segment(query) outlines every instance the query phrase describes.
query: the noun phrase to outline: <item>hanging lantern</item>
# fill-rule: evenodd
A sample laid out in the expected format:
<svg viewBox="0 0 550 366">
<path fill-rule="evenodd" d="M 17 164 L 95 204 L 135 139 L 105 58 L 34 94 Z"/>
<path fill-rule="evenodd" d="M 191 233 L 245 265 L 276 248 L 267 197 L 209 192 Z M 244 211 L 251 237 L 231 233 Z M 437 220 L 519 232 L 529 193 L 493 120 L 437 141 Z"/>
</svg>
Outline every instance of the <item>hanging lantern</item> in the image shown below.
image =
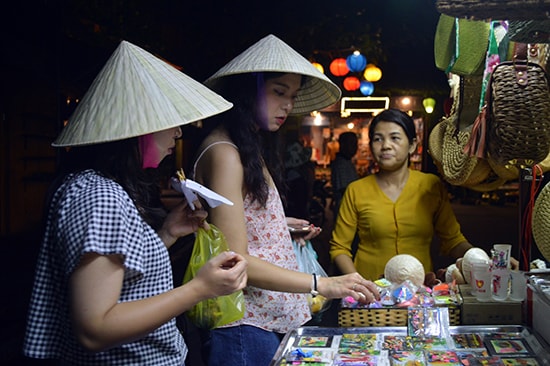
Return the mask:
<svg viewBox="0 0 550 366">
<path fill-rule="evenodd" d="M 344 76 L 349 72 L 349 68 L 346 64 L 346 59 L 342 58 L 335 58 L 331 63 L 329 67 L 332 74 L 337 77 Z"/>
<path fill-rule="evenodd" d="M 360 85 L 360 81 L 357 77 L 353 76 L 349 76 L 344 79 L 343 84 L 344 88 L 348 91 L 354 91 L 359 89 Z"/>
<path fill-rule="evenodd" d="M 425 98 L 422 103 L 425 109 L 426 113 L 431 114 L 434 110 L 436 102 L 435 99 L 431 98 Z"/>
<path fill-rule="evenodd" d="M 366 80 L 370 82 L 375 82 L 380 80 L 382 76 L 382 72 L 380 68 L 373 64 L 368 64 L 366 67 L 363 75 L 365 79 Z"/>
<path fill-rule="evenodd" d="M 324 70 L 323 66 L 319 63 L 315 62 L 312 62 L 312 65 L 322 73 L 324 74 Z"/>
<path fill-rule="evenodd" d="M 374 86 L 372 82 L 366 81 L 361 81 L 360 86 L 360 88 L 359 88 L 362 94 L 366 96 L 370 96 L 374 91 Z"/>
<path fill-rule="evenodd" d="M 346 64 L 348 68 L 351 72 L 360 72 L 364 70 L 366 66 L 367 62 L 366 58 L 358 51 L 354 51 L 353 54 L 349 55 L 346 59 Z"/>
</svg>

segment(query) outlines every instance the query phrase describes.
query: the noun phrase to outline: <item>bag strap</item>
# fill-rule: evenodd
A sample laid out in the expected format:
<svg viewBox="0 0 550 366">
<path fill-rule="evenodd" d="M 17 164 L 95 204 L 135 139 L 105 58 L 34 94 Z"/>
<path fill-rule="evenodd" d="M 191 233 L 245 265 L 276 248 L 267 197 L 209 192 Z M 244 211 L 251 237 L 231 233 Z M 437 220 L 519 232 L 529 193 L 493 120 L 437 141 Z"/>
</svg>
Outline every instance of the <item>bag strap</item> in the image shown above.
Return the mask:
<svg viewBox="0 0 550 366">
<path fill-rule="evenodd" d="M 516 83 L 521 87 L 526 87 L 528 83 L 528 64 L 527 49 L 528 45 L 526 43 L 522 43 L 516 42 L 514 48 L 514 52 L 513 61 L 515 73 Z"/>
</svg>

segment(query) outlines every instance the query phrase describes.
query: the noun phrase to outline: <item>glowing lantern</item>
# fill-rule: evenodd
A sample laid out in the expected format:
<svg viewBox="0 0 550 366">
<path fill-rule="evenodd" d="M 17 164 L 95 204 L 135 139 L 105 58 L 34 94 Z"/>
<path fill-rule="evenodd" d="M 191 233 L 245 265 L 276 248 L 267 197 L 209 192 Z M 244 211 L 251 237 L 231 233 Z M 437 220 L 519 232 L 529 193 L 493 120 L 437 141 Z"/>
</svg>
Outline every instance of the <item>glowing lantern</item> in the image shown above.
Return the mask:
<svg viewBox="0 0 550 366">
<path fill-rule="evenodd" d="M 346 58 L 346 64 L 348 68 L 351 72 L 360 72 L 364 70 L 366 66 L 367 62 L 366 58 L 358 51 L 354 51 L 351 55 Z"/>
<path fill-rule="evenodd" d="M 374 91 L 374 86 L 372 82 L 366 81 L 361 81 L 360 86 L 360 88 L 359 88 L 362 94 L 366 96 L 370 96 Z"/>
<path fill-rule="evenodd" d="M 348 91 L 354 91 L 359 89 L 360 85 L 360 81 L 357 77 L 353 76 L 349 76 L 344 79 L 343 84 L 344 88 Z"/>
<path fill-rule="evenodd" d="M 347 65 L 346 64 L 346 59 L 342 58 L 335 58 L 331 63 L 329 67 L 331 72 L 333 75 L 338 77 L 346 75 L 349 71 L 349 69 Z"/>
<path fill-rule="evenodd" d="M 366 67 L 363 75 L 365 79 L 366 80 L 370 82 L 375 82 L 380 80 L 382 76 L 382 72 L 380 68 L 379 68 L 373 64 L 368 64 Z"/>
<path fill-rule="evenodd" d="M 322 73 L 324 74 L 324 70 L 323 66 L 319 63 L 315 62 L 312 62 L 312 65 Z"/>
<path fill-rule="evenodd" d="M 436 102 L 435 99 L 431 98 L 425 98 L 422 103 L 425 109 L 426 113 L 431 114 L 434 110 Z"/>
</svg>

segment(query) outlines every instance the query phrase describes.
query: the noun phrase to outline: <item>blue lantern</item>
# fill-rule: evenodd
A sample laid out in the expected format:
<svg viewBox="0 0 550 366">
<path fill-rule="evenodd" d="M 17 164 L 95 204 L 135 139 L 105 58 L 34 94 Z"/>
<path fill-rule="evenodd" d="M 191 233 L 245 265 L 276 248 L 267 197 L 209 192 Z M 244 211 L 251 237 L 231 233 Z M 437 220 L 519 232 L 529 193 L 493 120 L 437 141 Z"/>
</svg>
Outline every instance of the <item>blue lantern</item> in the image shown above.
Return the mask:
<svg viewBox="0 0 550 366">
<path fill-rule="evenodd" d="M 354 51 L 353 54 L 349 55 L 346 59 L 346 64 L 351 72 L 362 72 L 365 68 L 367 64 L 367 62 L 366 57 L 362 55 L 359 51 Z"/>
<path fill-rule="evenodd" d="M 365 81 L 361 81 L 360 86 L 360 88 L 359 88 L 362 94 L 366 96 L 370 96 L 374 91 L 374 84 L 371 82 Z"/>
</svg>

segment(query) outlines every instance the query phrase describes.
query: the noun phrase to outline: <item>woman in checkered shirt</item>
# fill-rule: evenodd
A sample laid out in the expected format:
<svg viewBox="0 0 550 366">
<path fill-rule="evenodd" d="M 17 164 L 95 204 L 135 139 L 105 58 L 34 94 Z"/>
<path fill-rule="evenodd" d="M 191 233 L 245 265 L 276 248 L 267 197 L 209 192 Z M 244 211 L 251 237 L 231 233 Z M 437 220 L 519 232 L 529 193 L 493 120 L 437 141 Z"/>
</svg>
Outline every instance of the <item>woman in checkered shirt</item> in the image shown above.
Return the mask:
<svg viewBox="0 0 550 366">
<path fill-rule="evenodd" d="M 30 306 L 23 352 L 29 357 L 58 360 L 60 365 L 184 365 L 187 347 L 176 326 L 175 317 L 204 299 L 229 294 L 244 287 L 247 279 L 246 262 L 242 256 L 231 252 L 225 252 L 204 265 L 194 279 L 184 285 L 174 288 L 168 249 L 178 238 L 192 233 L 205 224 L 206 212 L 200 208 L 193 212 L 185 201 L 168 212 L 162 206 L 155 170 L 164 158 L 173 153 L 176 139 L 182 136 L 180 126 L 223 111 L 231 107 L 230 103 L 149 53 L 127 42 L 122 42 L 91 86 L 53 146 L 70 148 L 66 157 L 65 174 L 56 183 L 50 197 L 44 238 L 38 259 L 36 274 Z"/>
</svg>

